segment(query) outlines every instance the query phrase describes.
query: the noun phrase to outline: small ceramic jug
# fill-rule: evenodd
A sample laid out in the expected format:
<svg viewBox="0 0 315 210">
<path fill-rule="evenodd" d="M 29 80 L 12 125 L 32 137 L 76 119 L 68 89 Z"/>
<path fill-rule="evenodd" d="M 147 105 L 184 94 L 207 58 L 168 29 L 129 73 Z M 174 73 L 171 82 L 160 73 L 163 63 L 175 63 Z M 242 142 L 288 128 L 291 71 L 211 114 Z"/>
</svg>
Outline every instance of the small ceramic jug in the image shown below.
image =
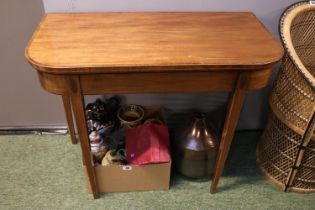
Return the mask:
<svg viewBox="0 0 315 210">
<path fill-rule="evenodd" d="M 175 165 L 179 173 L 185 176 L 192 178 L 199 178 L 206 177 L 212 174 L 212 173 L 217 151 L 217 143 L 215 138 L 214 131 L 210 129 L 206 123 L 205 113 L 197 113 L 193 118 L 190 123 L 182 132 L 179 137 L 175 142 L 175 155 L 174 153 L 175 161 Z"/>
</svg>

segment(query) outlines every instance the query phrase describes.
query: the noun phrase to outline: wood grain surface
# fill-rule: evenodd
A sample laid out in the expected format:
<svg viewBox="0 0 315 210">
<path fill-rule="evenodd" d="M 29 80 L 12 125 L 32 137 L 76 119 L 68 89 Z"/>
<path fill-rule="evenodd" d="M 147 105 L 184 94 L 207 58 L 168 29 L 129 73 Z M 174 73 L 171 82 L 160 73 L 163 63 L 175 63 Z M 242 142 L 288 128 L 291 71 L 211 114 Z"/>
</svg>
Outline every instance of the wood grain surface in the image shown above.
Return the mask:
<svg viewBox="0 0 315 210">
<path fill-rule="evenodd" d="M 279 44 L 252 13 L 240 12 L 233 13 L 86 13 L 48 14 L 44 17 L 26 49 L 25 53 L 28 60 L 36 69 L 46 72 L 64 74 L 87 73 L 146 72 L 196 70 L 201 71 L 235 69 L 251 70 L 271 67 L 275 63 L 282 57 L 283 51 Z"/>
</svg>

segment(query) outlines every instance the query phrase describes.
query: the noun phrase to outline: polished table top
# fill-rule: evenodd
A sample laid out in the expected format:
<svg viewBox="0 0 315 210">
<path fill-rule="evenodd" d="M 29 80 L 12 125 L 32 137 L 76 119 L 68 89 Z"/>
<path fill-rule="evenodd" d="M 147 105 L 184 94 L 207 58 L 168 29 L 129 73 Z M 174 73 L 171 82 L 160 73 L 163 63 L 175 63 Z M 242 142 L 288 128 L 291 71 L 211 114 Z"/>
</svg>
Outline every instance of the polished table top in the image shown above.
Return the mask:
<svg viewBox="0 0 315 210">
<path fill-rule="evenodd" d="M 26 56 L 31 64 L 40 71 L 62 74 L 75 73 L 97 73 L 147 71 L 153 72 L 166 71 L 187 71 L 227 70 L 240 69 L 249 70 L 266 68 L 270 67 L 281 58 L 283 53 L 282 49 L 273 37 L 252 13 L 242 12 L 206 13 L 166 13 L 82 13 L 60 14 L 47 14 L 42 21 L 33 36 L 26 50 Z"/>
</svg>

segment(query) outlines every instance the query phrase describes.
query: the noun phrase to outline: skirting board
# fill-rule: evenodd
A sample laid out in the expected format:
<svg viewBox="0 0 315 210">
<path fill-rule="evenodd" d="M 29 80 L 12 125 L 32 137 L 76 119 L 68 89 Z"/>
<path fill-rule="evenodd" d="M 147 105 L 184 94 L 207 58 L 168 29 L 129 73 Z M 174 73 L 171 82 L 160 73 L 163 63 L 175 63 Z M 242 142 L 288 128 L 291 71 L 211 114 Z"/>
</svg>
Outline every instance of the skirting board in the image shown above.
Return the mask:
<svg viewBox="0 0 315 210">
<path fill-rule="evenodd" d="M 67 126 L 22 126 L 11 126 L 13 127 L 7 126 L 0 126 L 0 135 L 44 135 L 48 134 L 50 135 L 54 134 L 61 135 L 65 135 L 69 133 Z"/>
</svg>

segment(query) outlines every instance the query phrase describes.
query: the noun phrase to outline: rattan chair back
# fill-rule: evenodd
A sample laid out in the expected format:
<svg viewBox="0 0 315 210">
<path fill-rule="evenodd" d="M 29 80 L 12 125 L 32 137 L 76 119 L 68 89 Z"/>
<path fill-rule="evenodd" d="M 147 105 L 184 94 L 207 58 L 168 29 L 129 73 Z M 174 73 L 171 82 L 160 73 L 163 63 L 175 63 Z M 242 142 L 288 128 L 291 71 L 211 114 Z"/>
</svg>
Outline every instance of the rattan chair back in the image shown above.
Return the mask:
<svg viewBox="0 0 315 210">
<path fill-rule="evenodd" d="M 281 40 L 285 49 L 285 55 L 282 61 L 282 69 L 275 84 L 275 88 L 271 97 L 271 105 L 273 108 L 282 114 L 281 118 L 283 118 L 295 127 L 300 134 L 303 134 L 310 120 L 315 109 L 315 36 L 315 6 L 306 1 L 295 4 L 289 7 L 283 14 L 280 20 L 279 29 Z M 286 86 L 282 80 L 289 80 L 285 82 L 291 84 Z M 282 78 L 282 74 L 286 75 Z M 272 96 L 275 95 L 274 100 Z M 282 84 L 277 84 L 278 82 Z"/>
<path fill-rule="evenodd" d="M 270 96 L 269 101 L 271 108 L 271 113 L 266 127 L 261 140 L 257 148 L 257 163 L 263 174 L 274 183 L 286 190 L 302 192 L 315 192 L 315 105 L 315 5 L 307 1 L 292 4 L 281 16 L 279 27 L 280 37 L 285 49 L 285 54 L 282 61 L 282 65 L 275 82 Z"/>
</svg>

